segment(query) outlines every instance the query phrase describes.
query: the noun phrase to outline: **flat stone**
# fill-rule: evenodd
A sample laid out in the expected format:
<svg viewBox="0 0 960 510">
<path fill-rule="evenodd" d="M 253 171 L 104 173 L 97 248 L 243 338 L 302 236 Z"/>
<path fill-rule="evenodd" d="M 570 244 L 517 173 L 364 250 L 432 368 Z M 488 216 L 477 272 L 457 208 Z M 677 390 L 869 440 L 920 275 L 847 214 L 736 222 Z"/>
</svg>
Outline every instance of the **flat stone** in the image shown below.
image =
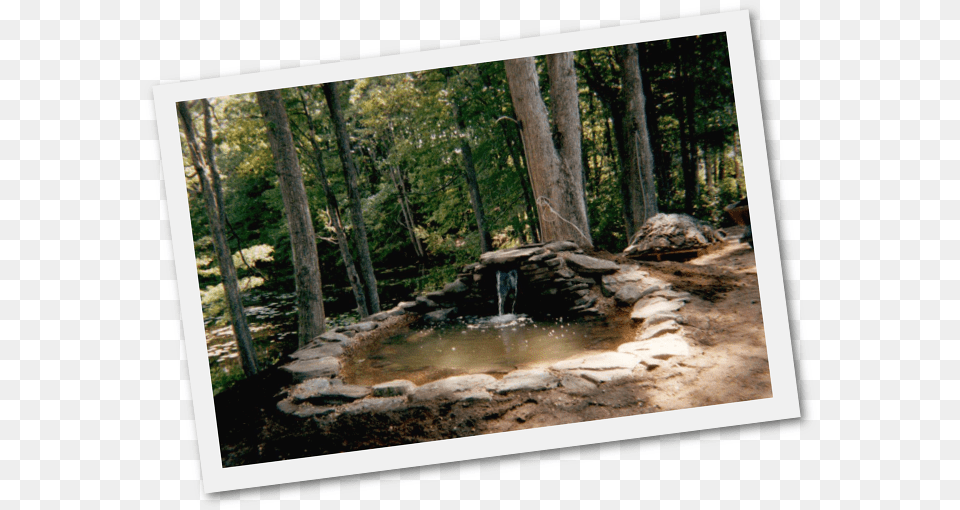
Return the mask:
<svg viewBox="0 0 960 510">
<path fill-rule="evenodd" d="M 474 374 L 470 375 L 455 376 L 425 384 L 417 388 L 410 396 L 412 401 L 420 401 L 438 399 L 459 399 L 459 394 L 463 394 L 478 389 L 482 389 L 497 381 L 494 377 L 486 374 Z"/>
<path fill-rule="evenodd" d="M 634 285 L 623 285 L 613 296 L 617 303 L 623 305 L 632 305 L 638 301 L 642 296 L 642 290 Z"/>
<path fill-rule="evenodd" d="M 345 335 L 341 333 L 333 332 L 327 332 L 318 336 L 319 339 L 326 342 L 344 342 L 349 343 L 351 339 Z"/>
<path fill-rule="evenodd" d="M 640 321 L 657 314 L 665 312 L 673 312 L 678 310 L 683 307 L 684 303 L 678 300 L 667 301 L 662 298 L 655 298 L 652 300 L 643 300 L 637 302 L 631 314 L 632 320 Z"/>
<path fill-rule="evenodd" d="M 360 322 L 346 327 L 347 331 L 364 332 L 368 332 L 378 328 L 380 326 L 375 322 L 365 321 L 367 322 Z"/>
<path fill-rule="evenodd" d="M 414 307 L 418 304 L 414 301 L 405 301 L 407 302 L 402 302 L 398 304 L 396 308 L 397 308 L 404 311 L 410 310 L 409 309 Z"/>
<path fill-rule="evenodd" d="M 558 385 L 559 379 L 547 370 L 520 370 L 508 373 L 500 380 L 488 386 L 487 389 L 496 393 L 502 394 L 514 391 L 539 391 L 554 388 Z"/>
<path fill-rule="evenodd" d="M 408 380 L 404 380 L 400 379 L 382 383 L 372 386 L 372 393 L 374 397 L 390 397 L 411 394 L 416 388 L 416 384 Z"/>
<path fill-rule="evenodd" d="M 512 249 L 489 252 L 484 253 L 480 258 L 481 263 L 487 265 L 504 265 L 514 263 L 545 252 L 543 248 L 537 247 L 532 248 L 518 249 Z"/>
<path fill-rule="evenodd" d="M 569 267 L 581 274 L 597 274 L 601 275 L 614 273 L 619 270 L 619 265 L 613 262 L 584 255 L 566 252 L 560 254 L 564 259 Z"/>
<path fill-rule="evenodd" d="M 640 358 L 634 355 L 620 352 L 603 352 L 598 354 L 592 355 L 586 357 L 563 361 L 550 366 L 554 370 L 600 370 L 623 369 L 631 370 L 640 362 Z"/>
<path fill-rule="evenodd" d="M 573 251 L 578 249 L 578 245 L 574 242 L 569 240 L 562 241 L 556 241 L 547 244 L 543 247 L 554 252 L 558 252 Z"/>
<path fill-rule="evenodd" d="M 649 340 L 630 342 L 622 345 L 618 347 L 618 351 L 631 353 L 641 357 L 646 362 L 651 359 L 664 360 L 676 356 L 689 356 L 695 353 L 684 338 L 679 335 L 673 334 L 667 334 Z"/>
<path fill-rule="evenodd" d="M 370 388 L 365 386 L 351 385 L 344 384 L 340 385 L 331 385 L 325 389 L 314 391 L 306 400 L 313 404 L 328 405 L 338 405 L 354 401 L 368 396 L 371 392 Z"/>
<path fill-rule="evenodd" d="M 567 373 L 561 377 L 559 385 L 573 393 L 585 393 L 590 392 L 596 389 L 596 384 L 587 380 L 580 376 Z"/>
<path fill-rule="evenodd" d="M 413 309 L 419 311 L 427 311 L 435 309 L 439 307 L 437 303 L 430 299 L 424 296 L 418 296 L 416 299 L 416 303 Z"/>
<path fill-rule="evenodd" d="M 538 263 L 544 261 L 555 259 L 558 257 L 556 253 L 546 252 L 541 254 L 533 256 L 529 258 L 529 262 L 534 263 Z"/>
<path fill-rule="evenodd" d="M 424 317 L 428 322 L 432 322 L 436 323 L 445 321 L 458 310 L 455 308 L 447 308 L 438 310 L 425 314 Z"/>
<path fill-rule="evenodd" d="M 366 319 L 366 321 L 381 322 L 389 318 L 394 315 L 389 311 L 383 311 L 370 315 Z"/>
<path fill-rule="evenodd" d="M 294 400 L 290 397 L 288 397 L 278 402 L 277 407 L 278 410 L 286 414 L 292 414 L 296 412 L 300 407 L 292 401 Z"/>
<path fill-rule="evenodd" d="M 562 278 L 573 278 L 577 275 L 574 272 L 567 268 L 563 268 L 557 271 L 557 275 Z"/>
<path fill-rule="evenodd" d="M 651 295 L 668 299 L 674 299 L 681 300 L 685 302 L 689 302 L 692 296 L 686 292 L 680 292 L 670 289 L 662 289 L 654 292 Z"/>
<path fill-rule="evenodd" d="M 683 324 L 684 320 L 682 316 L 678 314 L 670 312 L 662 312 L 664 313 L 659 313 L 647 318 L 644 322 L 645 326 L 649 327 L 657 324 L 663 322 L 671 320 L 679 324 Z"/>
<path fill-rule="evenodd" d="M 457 400 L 464 402 L 487 401 L 492 401 L 492 396 L 488 392 L 483 389 L 474 389 L 457 395 Z"/>
<path fill-rule="evenodd" d="M 325 391 L 330 388 L 331 384 L 329 379 L 321 378 L 316 378 L 314 379 L 310 379 L 295 386 L 289 391 L 289 396 L 295 403 L 299 403 L 305 400 L 307 400 L 319 393 Z"/>
<path fill-rule="evenodd" d="M 639 340 L 648 340 L 664 334 L 675 333 L 680 330 L 680 325 L 671 319 L 666 321 L 662 321 L 654 325 L 646 326 L 646 322 L 644 323 L 646 327 L 641 331 L 637 338 Z"/>
<path fill-rule="evenodd" d="M 580 376 L 589 381 L 598 384 L 609 383 L 629 379 L 633 379 L 636 377 L 634 374 L 632 369 L 613 369 L 615 370 L 595 371 L 587 371 L 579 372 Z"/>
<path fill-rule="evenodd" d="M 303 418 L 307 418 L 315 416 L 323 416 L 335 412 L 335 408 L 326 406 L 318 406 L 308 403 L 304 403 L 299 405 L 297 410 L 293 414 L 298 417 Z"/>
<path fill-rule="evenodd" d="M 407 398 L 403 396 L 396 396 L 385 398 L 366 398 L 346 404 L 340 407 L 341 414 L 351 415 L 353 414 L 383 412 L 391 411 L 403 408 L 407 403 Z"/>
<path fill-rule="evenodd" d="M 329 343 L 325 342 L 316 347 L 298 350 L 290 355 L 292 358 L 300 360 L 315 359 L 325 357 L 339 357 L 343 352 L 343 347 L 337 343 Z"/>
<path fill-rule="evenodd" d="M 467 291 L 468 289 L 467 285 L 462 282 L 461 280 L 457 279 L 443 287 L 443 292 L 446 294 L 458 295 L 463 293 Z"/>
<path fill-rule="evenodd" d="M 282 366 L 281 369 L 291 374 L 297 382 L 313 378 L 330 378 L 334 377 L 339 373 L 341 366 L 340 361 L 333 357 L 326 357 L 322 358 L 305 360 L 299 360 Z"/>
</svg>

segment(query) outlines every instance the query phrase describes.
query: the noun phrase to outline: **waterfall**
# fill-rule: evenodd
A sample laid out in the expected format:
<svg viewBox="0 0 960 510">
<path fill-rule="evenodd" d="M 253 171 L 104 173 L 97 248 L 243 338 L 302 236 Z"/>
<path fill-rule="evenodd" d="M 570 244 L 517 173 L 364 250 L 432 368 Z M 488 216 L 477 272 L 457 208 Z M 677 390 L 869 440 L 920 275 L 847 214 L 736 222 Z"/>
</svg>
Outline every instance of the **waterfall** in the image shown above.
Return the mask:
<svg viewBox="0 0 960 510">
<path fill-rule="evenodd" d="M 504 316 L 505 312 L 507 301 L 512 298 L 510 305 L 510 313 L 513 314 L 515 308 L 517 293 L 517 269 L 507 271 L 497 271 L 498 312 L 500 316 Z"/>
</svg>

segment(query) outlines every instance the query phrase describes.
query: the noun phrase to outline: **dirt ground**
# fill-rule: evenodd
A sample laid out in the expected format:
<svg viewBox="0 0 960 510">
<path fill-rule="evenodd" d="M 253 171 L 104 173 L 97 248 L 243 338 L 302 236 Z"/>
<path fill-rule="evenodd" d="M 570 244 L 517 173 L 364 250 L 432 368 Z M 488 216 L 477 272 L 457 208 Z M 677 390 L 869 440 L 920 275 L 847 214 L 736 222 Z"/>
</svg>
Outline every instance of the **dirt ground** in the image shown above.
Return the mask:
<svg viewBox="0 0 960 510">
<path fill-rule="evenodd" d="M 594 420 L 772 397 L 754 253 L 746 244 L 736 241 L 739 232 L 732 228 L 730 239 L 718 250 L 687 262 L 640 262 L 641 267 L 655 277 L 672 283 L 676 290 L 689 292 L 695 297 L 683 309 L 685 337 L 692 339 L 703 353 L 664 364 L 639 380 L 605 384 L 581 393 L 563 387 L 545 391 L 496 395 L 488 402 L 424 402 L 390 413 L 345 415 L 300 419 L 277 412 L 278 394 L 290 379 L 274 367 L 239 383 L 215 398 L 222 459 L 225 467 L 333 453 Z"/>
</svg>

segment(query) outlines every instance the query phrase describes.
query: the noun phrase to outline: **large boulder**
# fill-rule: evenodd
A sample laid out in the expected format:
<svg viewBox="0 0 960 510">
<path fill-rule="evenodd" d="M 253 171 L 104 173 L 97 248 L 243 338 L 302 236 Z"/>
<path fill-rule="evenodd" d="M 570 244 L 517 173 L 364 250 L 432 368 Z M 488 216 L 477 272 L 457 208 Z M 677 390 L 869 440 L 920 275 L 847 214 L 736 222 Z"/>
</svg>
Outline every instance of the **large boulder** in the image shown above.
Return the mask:
<svg viewBox="0 0 960 510">
<path fill-rule="evenodd" d="M 630 244 L 624 251 L 624 255 L 632 257 L 642 258 L 657 257 L 661 255 L 679 252 L 689 252 L 695 255 L 700 250 L 704 250 L 725 238 L 725 232 L 716 230 L 710 225 L 691 216 L 683 214 L 665 214 L 661 213 L 649 218 L 631 239 Z"/>
</svg>

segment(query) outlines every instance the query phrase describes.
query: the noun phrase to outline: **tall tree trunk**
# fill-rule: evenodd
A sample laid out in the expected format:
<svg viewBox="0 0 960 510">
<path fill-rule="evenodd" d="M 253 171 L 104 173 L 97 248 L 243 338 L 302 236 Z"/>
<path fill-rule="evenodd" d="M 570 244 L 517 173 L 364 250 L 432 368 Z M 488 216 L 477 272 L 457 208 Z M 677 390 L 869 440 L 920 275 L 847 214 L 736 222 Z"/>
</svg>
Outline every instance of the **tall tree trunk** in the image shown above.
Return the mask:
<svg viewBox="0 0 960 510">
<path fill-rule="evenodd" d="M 742 169 L 741 169 L 739 156 L 741 151 L 740 150 L 739 133 L 735 133 L 734 142 L 734 152 L 733 156 L 734 164 L 735 176 L 737 195 L 742 196 L 741 184 L 742 176 Z"/>
<path fill-rule="evenodd" d="M 460 141 L 461 153 L 464 165 L 464 176 L 467 182 L 470 199 L 480 238 L 480 245 L 481 253 L 486 253 L 492 249 L 492 241 L 486 225 L 486 219 L 478 183 L 471 146 L 467 138 L 466 127 L 461 110 L 455 98 L 451 98 L 451 104 L 456 119 Z"/>
<path fill-rule="evenodd" d="M 323 159 L 323 154 L 317 139 L 315 122 L 307 107 L 306 97 L 303 88 L 299 89 L 304 114 L 308 127 L 308 136 L 314 155 L 318 176 L 325 194 L 328 214 L 331 220 L 332 227 L 335 233 L 342 260 L 356 301 L 358 314 L 362 319 L 370 315 L 362 282 L 357 271 L 356 267 L 343 226 L 338 200 L 329 183 Z"/>
<path fill-rule="evenodd" d="M 362 205 L 358 188 L 358 177 L 351 153 L 350 143 L 337 90 L 337 83 L 327 83 L 322 86 L 335 128 L 338 144 L 338 149 L 350 197 L 352 217 L 355 229 L 355 239 L 360 262 L 360 270 L 364 285 L 367 304 L 371 313 L 376 313 L 380 311 L 379 295 L 368 244 L 366 228 L 363 218 Z"/>
<path fill-rule="evenodd" d="M 673 186 L 671 180 L 669 171 L 670 165 L 668 159 L 663 150 L 662 134 L 659 127 L 659 117 L 651 83 L 653 75 L 650 68 L 647 64 L 649 60 L 649 53 L 653 47 L 651 44 L 642 45 L 644 52 L 639 51 L 641 45 L 637 43 L 639 64 L 643 91 L 645 99 L 645 110 L 650 141 L 654 157 L 654 167 L 656 174 L 658 205 L 659 211 L 659 199 L 667 197 Z"/>
<path fill-rule="evenodd" d="M 709 155 L 706 155 L 704 164 L 705 170 L 705 177 L 706 185 L 709 190 L 715 190 L 715 185 L 714 178 L 717 158 L 716 151 L 710 151 Z"/>
<path fill-rule="evenodd" d="M 404 223 L 414 249 L 419 259 L 425 259 L 425 251 L 417 235 L 415 219 L 406 192 L 404 180 L 402 173 L 397 166 L 391 164 L 388 170 L 392 181 L 398 193 L 398 202 L 401 207 L 401 212 L 404 219 Z"/>
<path fill-rule="evenodd" d="M 325 330 L 321 279 L 315 233 L 299 163 L 282 94 L 279 90 L 257 92 L 257 99 L 268 128 L 268 136 L 274 157 L 290 233 L 295 274 L 298 314 L 298 331 L 299 345 L 303 346 Z"/>
<path fill-rule="evenodd" d="M 223 210 L 221 201 L 222 191 L 214 185 L 213 176 L 215 171 L 213 161 L 212 137 L 210 133 L 208 105 L 204 103 L 205 119 L 205 127 L 208 131 L 205 144 L 208 157 L 204 158 L 199 147 L 190 112 L 186 102 L 179 102 L 177 106 L 178 115 L 183 124 L 192 162 L 200 181 L 209 227 L 214 243 L 215 252 L 230 312 L 231 324 L 237 343 L 242 367 L 246 376 L 250 377 L 259 372 L 251 333 L 245 317 L 236 271 L 224 229 Z"/>
<path fill-rule="evenodd" d="M 626 192 L 623 198 L 629 239 L 643 224 L 647 218 L 657 214 L 656 187 L 654 176 L 654 159 L 646 113 L 646 100 L 644 96 L 637 49 L 635 44 L 616 47 L 616 51 L 622 73 L 621 80 L 622 86 L 620 96 L 624 117 L 622 125 L 624 142 L 622 177 L 625 183 Z"/>
<path fill-rule="evenodd" d="M 678 107 L 677 117 L 680 124 L 681 158 L 684 187 L 684 213 L 693 214 L 694 202 L 697 192 L 696 163 L 693 157 L 694 138 L 693 113 L 693 88 L 686 62 L 693 56 L 684 53 L 690 48 L 689 44 L 678 42 L 677 47 L 678 55 L 678 72 L 680 92 L 675 100 Z"/>
<path fill-rule="evenodd" d="M 574 67 L 574 56 L 572 52 L 566 52 L 546 56 L 552 98 L 550 103 L 558 137 L 558 150 L 560 158 L 559 186 L 567 191 L 557 197 L 559 207 L 566 212 L 562 214 L 571 223 L 577 226 L 578 233 L 582 233 L 583 239 L 576 242 L 584 247 L 593 247 L 587 211 L 582 162 L 582 127 L 579 109 L 579 95 L 576 73 Z"/>
</svg>

